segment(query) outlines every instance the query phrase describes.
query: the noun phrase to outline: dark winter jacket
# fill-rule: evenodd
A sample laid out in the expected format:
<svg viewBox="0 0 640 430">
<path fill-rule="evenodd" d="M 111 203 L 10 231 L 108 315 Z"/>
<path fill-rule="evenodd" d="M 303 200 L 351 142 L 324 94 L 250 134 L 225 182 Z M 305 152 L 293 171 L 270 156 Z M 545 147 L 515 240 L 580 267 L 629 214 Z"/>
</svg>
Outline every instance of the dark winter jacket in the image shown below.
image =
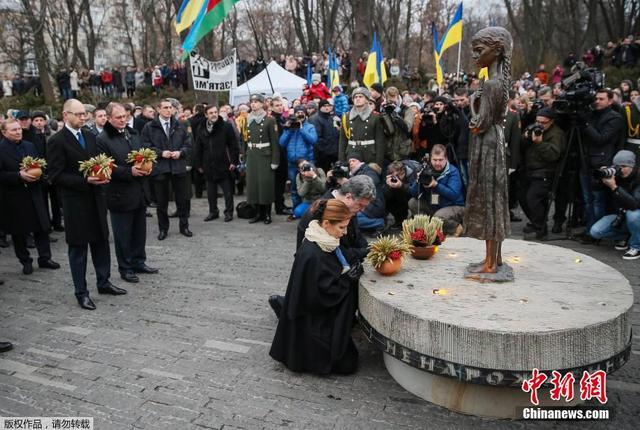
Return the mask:
<svg viewBox="0 0 640 430">
<path fill-rule="evenodd" d="M 126 127 L 122 134 L 107 121 L 102 132 L 98 135 L 96 140 L 99 151 L 113 158 L 115 165 L 112 172 L 112 180 L 106 187 L 107 205 L 108 209 L 115 212 L 124 212 L 136 210 L 145 205 L 143 186 L 145 176 L 134 177 L 131 172 L 132 164 L 126 162 L 129 152 L 141 149 L 140 137 L 136 130 Z"/>
<path fill-rule="evenodd" d="M 156 117 L 155 119 L 147 123 L 144 127 L 141 136 L 142 146 L 150 148 L 157 152 L 158 161 L 153 170 L 152 176 L 168 173 L 175 175 L 186 175 L 187 171 L 187 159 L 190 157 L 192 148 L 190 135 L 185 127 L 173 117 L 170 120 L 169 138 L 163 128 L 160 118 Z M 165 158 L 162 158 L 162 152 L 166 150 L 171 151 L 180 151 L 180 156 L 177 160 Z"/>
<path fill-rule="evenodd" d="M 215 181 L 232 177 L 232 173 L 229 169 L 230 165 L 236 165 L 239 163 L 238 158 L 239 151 L 235 134 L 231 125 L 220 116 L 213 125 L 211 132 L 207 131 L 206 120 L 199 128 L 195 138 L 194 155 L 194 167 L 197 169 L 203 168 L 205 177 L 210 181 Z"/>
</svg>

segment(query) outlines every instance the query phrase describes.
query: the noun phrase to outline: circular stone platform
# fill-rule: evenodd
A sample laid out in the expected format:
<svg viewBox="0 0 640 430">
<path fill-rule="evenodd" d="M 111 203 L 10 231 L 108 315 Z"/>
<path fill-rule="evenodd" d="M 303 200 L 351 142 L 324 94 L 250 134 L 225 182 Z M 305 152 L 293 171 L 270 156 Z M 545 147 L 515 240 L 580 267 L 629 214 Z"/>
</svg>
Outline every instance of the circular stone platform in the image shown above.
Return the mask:
<svg viewBox="0 0 640 430">
<path fill-rule="evenodd" d="M 362 326 L 368 339 L 385 352 L 385 365 L 395 380 L 407 390 L 429 401 L 463 413 L 504 418 L 518 418 L 517 406 L 529 406 L 529 395 L 520 390 L 523 379 L 528 379 L 534 367 L 551 375 L 551 370 L 572 371 L 579 382 L 583 370 L 601 369 L 610 373 L 628 362 L 631 344 L 631 311 L 633 295 L 629 282 L 621 273 L 591 257 L 560 247 L 516 240 L 506 240 L 503 245 L 503 258 L 514 270 L 515 282 L 499 284 L 485 284 L 463 279 L 465 267 L 484 258 L 485 242 L 468 238 L 449 238 L 431 260 L 421 261 L 408 257 L 397 276 L 382 277 L 369 266 L 360 281 L 359 309 Z M 538 394 L 543 398 L 548 389 L 541 389 Z M 556 407 L 567 404 L 555 402 Z"/>
</svg>

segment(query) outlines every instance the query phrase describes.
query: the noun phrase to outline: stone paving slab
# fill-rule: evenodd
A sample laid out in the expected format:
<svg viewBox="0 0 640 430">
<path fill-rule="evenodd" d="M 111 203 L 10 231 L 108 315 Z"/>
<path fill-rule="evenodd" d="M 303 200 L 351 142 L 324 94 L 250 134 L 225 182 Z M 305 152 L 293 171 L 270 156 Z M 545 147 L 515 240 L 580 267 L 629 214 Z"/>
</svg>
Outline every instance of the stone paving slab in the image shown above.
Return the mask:
<svg viewBox="0 0 640 430">
<path fill-rule="evenodd" d="M 96 294 L 93 270 L 89 264 L 88 284 L 98 309 L 92 313 L 78 308 L 74 298 L 63 235 L 54 233 L 60 240 L 52 246 L 54 259 L 63 265 L 60 271 L 35 270 L 32 276 L 23 276 L 11 249 L 3 249 L 0 258 L 0 275 L 6 282 L 0 289 L 0 339 L 13 341 L 15 349 L 0 356 L 0 416 L 93 416 L 96 429 L 315 429 L 493 429 L 636 428 L 640 411 L 640 347 L 634 345 L 630 362 L 609 378 L 609 404 L 613 417 L 609 422 L 518 422 L 487 420 L 455 413 L 416 398 L 393 381 L 384 368 L 381 353 L 373 348 L 357 330 L 354 334 L 360 354 L 360 367 L 356 375 L 322 377 L 294 374 L 267 356 L 277 321 L 265 301 L 269 294 L 285 291 L 295 247 L 295 225 L 276 215 L 272 226 L 250 225 L 245 220 L 202 222 L 207 210 L 205 200 L 192 200 L 191 228 L 195 237 L 188 239 L 178 234 L 174 219 L 167 240 L 158 243 L 156 218 L 149 218 L 148 263 L 162 270 L 159 275 L 143 275 L 140 284 L 126 284 L 118 278 L 113 255 L 114 284 L 129 289 L 129 295 L 114 297 Z M 632 318 L 634 333 L 640 334 L 640 261 L 624 262 L 610 244 L 589 247 L 567 240 L 552 243 L 591 255 L 623 273 L 632 284 L 636 298 Z M 515 239 L 522 226 L 514 223 Z"/>
</svg>

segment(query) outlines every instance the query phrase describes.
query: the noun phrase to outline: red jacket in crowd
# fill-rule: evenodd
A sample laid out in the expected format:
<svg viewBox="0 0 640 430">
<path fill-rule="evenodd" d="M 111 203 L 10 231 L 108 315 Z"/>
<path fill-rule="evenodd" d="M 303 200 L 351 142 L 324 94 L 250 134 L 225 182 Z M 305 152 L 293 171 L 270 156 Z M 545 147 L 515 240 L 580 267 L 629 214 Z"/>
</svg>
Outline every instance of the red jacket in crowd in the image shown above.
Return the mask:
<svg viewBox="0 0 640 430">
<path fill-rule="evenodd" d="M 318 97 L 323 100 L 327 100 L 332 96 L 329 90 L 323 82 L 321 82 L 317 84 L 312 84 L 309 91 L 309 98 L 312 99 Z"/>
</svg>

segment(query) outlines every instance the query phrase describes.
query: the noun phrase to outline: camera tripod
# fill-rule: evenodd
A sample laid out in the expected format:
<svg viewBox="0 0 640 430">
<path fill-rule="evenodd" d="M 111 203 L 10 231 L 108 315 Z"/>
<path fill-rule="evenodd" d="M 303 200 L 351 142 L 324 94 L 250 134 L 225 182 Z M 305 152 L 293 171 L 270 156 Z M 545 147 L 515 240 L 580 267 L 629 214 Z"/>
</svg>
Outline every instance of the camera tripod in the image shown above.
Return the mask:
<svg viewBox="0 0 640 430">
<path fill-rule="evenodd" d="M 546 225 L 552 202 L 554 203 L 554 207 L 557 212 L 557 191 L 564 173 L 566 165 L 570 162 L 565 179 L 567 179 L 567 206 L 568 210 L 566 214 L 566 235 L 562 238 L 545 239 L 548 241 L 570 239 L 574 239 L 573 228 L 575 209 L 576 192 L 580 190 L 578 180 L 580 171 L 587 171 L 585 163 L 585 155 L 580 128 L 579 118 L 572 114 L 569 135 L 566 147 L 559 164 L 556 170 L 552 184 L 548 194 L 548 200 L 544 215 L 544 221 Z"/>
</svg>

